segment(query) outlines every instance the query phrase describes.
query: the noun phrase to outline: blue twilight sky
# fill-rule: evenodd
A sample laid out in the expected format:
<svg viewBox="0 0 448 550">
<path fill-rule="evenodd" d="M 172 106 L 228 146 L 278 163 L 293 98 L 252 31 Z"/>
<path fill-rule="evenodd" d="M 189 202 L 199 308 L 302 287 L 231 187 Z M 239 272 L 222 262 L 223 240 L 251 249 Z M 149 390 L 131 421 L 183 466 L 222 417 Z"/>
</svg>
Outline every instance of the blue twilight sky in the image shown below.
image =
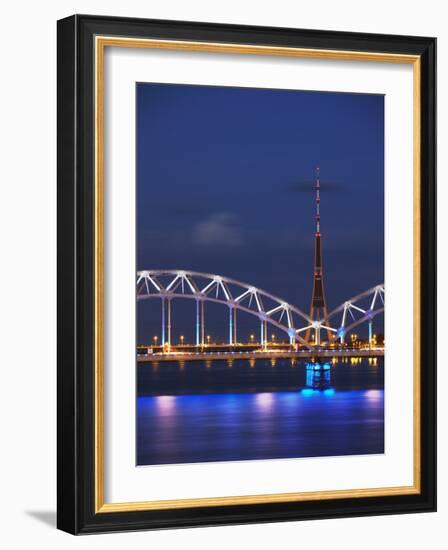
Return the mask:
<svg viewBox="0 0 448 550">
<path fill-rule="evenodd" d="M 384 99 L 382 95 L 140 83 L 137 87 L 137 269 L 181 269 L 220 274 L 252 284 L 308 311 L 311 300 L 315 213 L 313 184 L 316 166 L 321 166 L 321 223 L 325 288 L 329 311 L 350 297 L 384 280 Z M 151 301 L 138 306 L 138 342 L 145 342 L 157 319 L 150 310 L 160 306 Z M 225 337 L 227 329 L 214 308 L 208 317 L 210 329 L 218 337 Z M 179 323 L 173 323 L 174 334 L 182 332 L 187 313 L 179 312 Z"/>
</svg>

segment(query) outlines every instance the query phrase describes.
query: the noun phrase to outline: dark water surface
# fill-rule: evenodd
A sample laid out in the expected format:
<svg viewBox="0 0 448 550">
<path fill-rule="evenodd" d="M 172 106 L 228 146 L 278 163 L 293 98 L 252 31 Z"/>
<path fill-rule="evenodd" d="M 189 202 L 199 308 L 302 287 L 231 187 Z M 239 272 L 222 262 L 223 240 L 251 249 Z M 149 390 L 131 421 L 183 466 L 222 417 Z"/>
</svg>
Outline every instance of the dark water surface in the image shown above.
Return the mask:
<svg viewBox="0 0 448 550">
<path fill-rule="evenodd" d="M 137 465 L 184 463 L 215 461 L 305 457 L 384 453 L 384 371 L 382 359 L 340 362 L 332 366 L 325 385 L 317 385 L 304 364 L 286 359 L 273 362 L 266 360 L 213 361 L 209 364 L 196 361 L 181 363 L 138 364 L 137 434 Z"/>
</svg>

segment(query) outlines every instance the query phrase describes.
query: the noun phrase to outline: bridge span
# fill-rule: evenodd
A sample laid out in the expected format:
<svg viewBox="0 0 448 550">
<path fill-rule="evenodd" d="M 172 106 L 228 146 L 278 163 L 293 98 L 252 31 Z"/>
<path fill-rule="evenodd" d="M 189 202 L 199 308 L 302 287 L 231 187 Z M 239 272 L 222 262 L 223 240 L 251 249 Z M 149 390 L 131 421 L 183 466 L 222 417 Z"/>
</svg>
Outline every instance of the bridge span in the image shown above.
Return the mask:
<svg viewBox="0 0 448 550">
<path fill-rule="evenodd" d="M 323 359 L 364 358 L 384 357 L 384 348 L 378 348 L 368 349 L 314 349 L 288 350 L 225 351 L 219 352 L 215 351 L 207 352 L 179 352 L 139 354 L 137 357 L 137 363 L 158 362 L 187 361 L 198 361 L 226 360 L 231 361 L 239 359 L 312 359 L 320 360 Z"/>
<path fill-rule="evenodd" d="M 267 345 L 267 324 L 286 332 L 291 346 L 305 346 L 311 349 L 326 344 L 321 339 L 321 333 L 326 332 L 328 336 L 327 344 L 337 342 L 344 345 L 347 334 L 362 323 L 368 323 L 370 342 L 373 338 L 373 319 L 384 311 L 385 289 L 383 284 L 377 285 L 348 300 L 321 319 L 313 319 L 297 307 L 267 292 L 248 284 L 219 275 L 180 270 L 144 270 L 137 273 L 137 302 L 158 298 L 162 303 L 161 328 L 161 344 L 170 350 L 172 346 L 172 330 L 173 314 L 171 303 L 178 299 L 194 300 L 196 307 L 193 321 L 195 328 L 195 345 L 205 347 L 205 319 L 204 306 L 206 302 L 222 304 L 228 309 L 228 344 L 232 346 L 238 343 L 237 328 L 237 311 L 244 312 L 255 317 L 260 324 L 260 341 L 265 349 Z M 315 332 L 311 342 L 307 336 L 311 331 Z"/>
</svg>

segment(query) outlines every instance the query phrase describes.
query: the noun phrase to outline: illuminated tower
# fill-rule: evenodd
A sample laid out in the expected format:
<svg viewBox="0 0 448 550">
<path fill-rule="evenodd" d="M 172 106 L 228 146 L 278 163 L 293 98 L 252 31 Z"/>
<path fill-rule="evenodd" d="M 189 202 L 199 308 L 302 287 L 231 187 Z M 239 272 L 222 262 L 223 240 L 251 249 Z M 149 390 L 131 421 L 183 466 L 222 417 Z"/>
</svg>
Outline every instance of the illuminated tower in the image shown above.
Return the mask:
<svg viewBox="0 0 448 550">
<path fill-rule="evenodd" d="M 327 325 L 327 310 L 325 296 L 323 277 L 322 249 L 320 225 L 320 176 L 319 167 L 317 167 L 316 174 L 316 184 L 315 188 L 316 194 L 315 202 L 316 206 L 316 214 L 315 249 L 312 297 L 310 311 L 310 318 L 314 321 L 324 321 Z M 320 329 L 314 330 L 314 344 L 320 344 Z M 309 343 L 310 339 L 310 330 L 308 330 L 305 338 Z M 331 339 L 331 332 L 327 330 L 328 339 Z"/>
</svg>

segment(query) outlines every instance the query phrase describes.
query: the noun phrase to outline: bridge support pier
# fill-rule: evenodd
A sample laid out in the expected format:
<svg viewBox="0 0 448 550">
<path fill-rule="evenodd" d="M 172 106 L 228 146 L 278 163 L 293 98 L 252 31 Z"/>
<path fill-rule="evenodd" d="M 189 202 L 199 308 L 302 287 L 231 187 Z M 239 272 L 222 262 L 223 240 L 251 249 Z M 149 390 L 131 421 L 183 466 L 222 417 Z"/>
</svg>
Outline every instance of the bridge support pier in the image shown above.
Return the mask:
<svg viewBox="0 0 448 550">
<path fill-rule="evenodd" d="M 199 300 L 196 300 L 196 347 L 199 347 L 200 343 L 200 309 Z"/>
<path fill-rule="evenodd" d="M 233 313 L 234 317 L 233 322 L 233 343 L 236 344 L 237 342 L 237 308 L 233 308 Z"/>
<path fill-rule="evenodd" d="M 166 334 L 165 327 L 165 298 L 162 298 L 161 302 L 162 306 L 162 310 L 161 329 L 161 339 L 162 347 L 166 346 L 165 345 L 165 332 Z"/>
<path fill-rule="evenodd" d="M 171 301 L 168 297 L 167 304 L 167 340 L 168 350 L 170 350 L 171 346 Z"/>
<path fill-rule="evenodd" d="M 201 322 L 200 320 L 201 328 L 201 346 L 204 347 L 205 343 L 205 317 L 204 306 L 204 302 L 202 299 L 201 304 Z"/>
<path fill-rule="evenodd" d="M 315 345 L 319 346 L 321 343 L 321 333 L 320 326 L 316 326 L 315 331 Z"/>
<path fill-rule="evenodd" d="M 373 321 L 370 319 L 368 323 L 368 331 L 369 347 L 371 346 L 373 334 Z"/>
<path fill-rule="evenodd" d="M 233 345 L 233 306 L 229 306 L 229 345 Z"/>
<path fill-rule="evenodd" d="M 265 319 L 261 319 L 260 328 L 260 343 L 263 349 L 267 349 L 267 322 Z"/>
</svg>

